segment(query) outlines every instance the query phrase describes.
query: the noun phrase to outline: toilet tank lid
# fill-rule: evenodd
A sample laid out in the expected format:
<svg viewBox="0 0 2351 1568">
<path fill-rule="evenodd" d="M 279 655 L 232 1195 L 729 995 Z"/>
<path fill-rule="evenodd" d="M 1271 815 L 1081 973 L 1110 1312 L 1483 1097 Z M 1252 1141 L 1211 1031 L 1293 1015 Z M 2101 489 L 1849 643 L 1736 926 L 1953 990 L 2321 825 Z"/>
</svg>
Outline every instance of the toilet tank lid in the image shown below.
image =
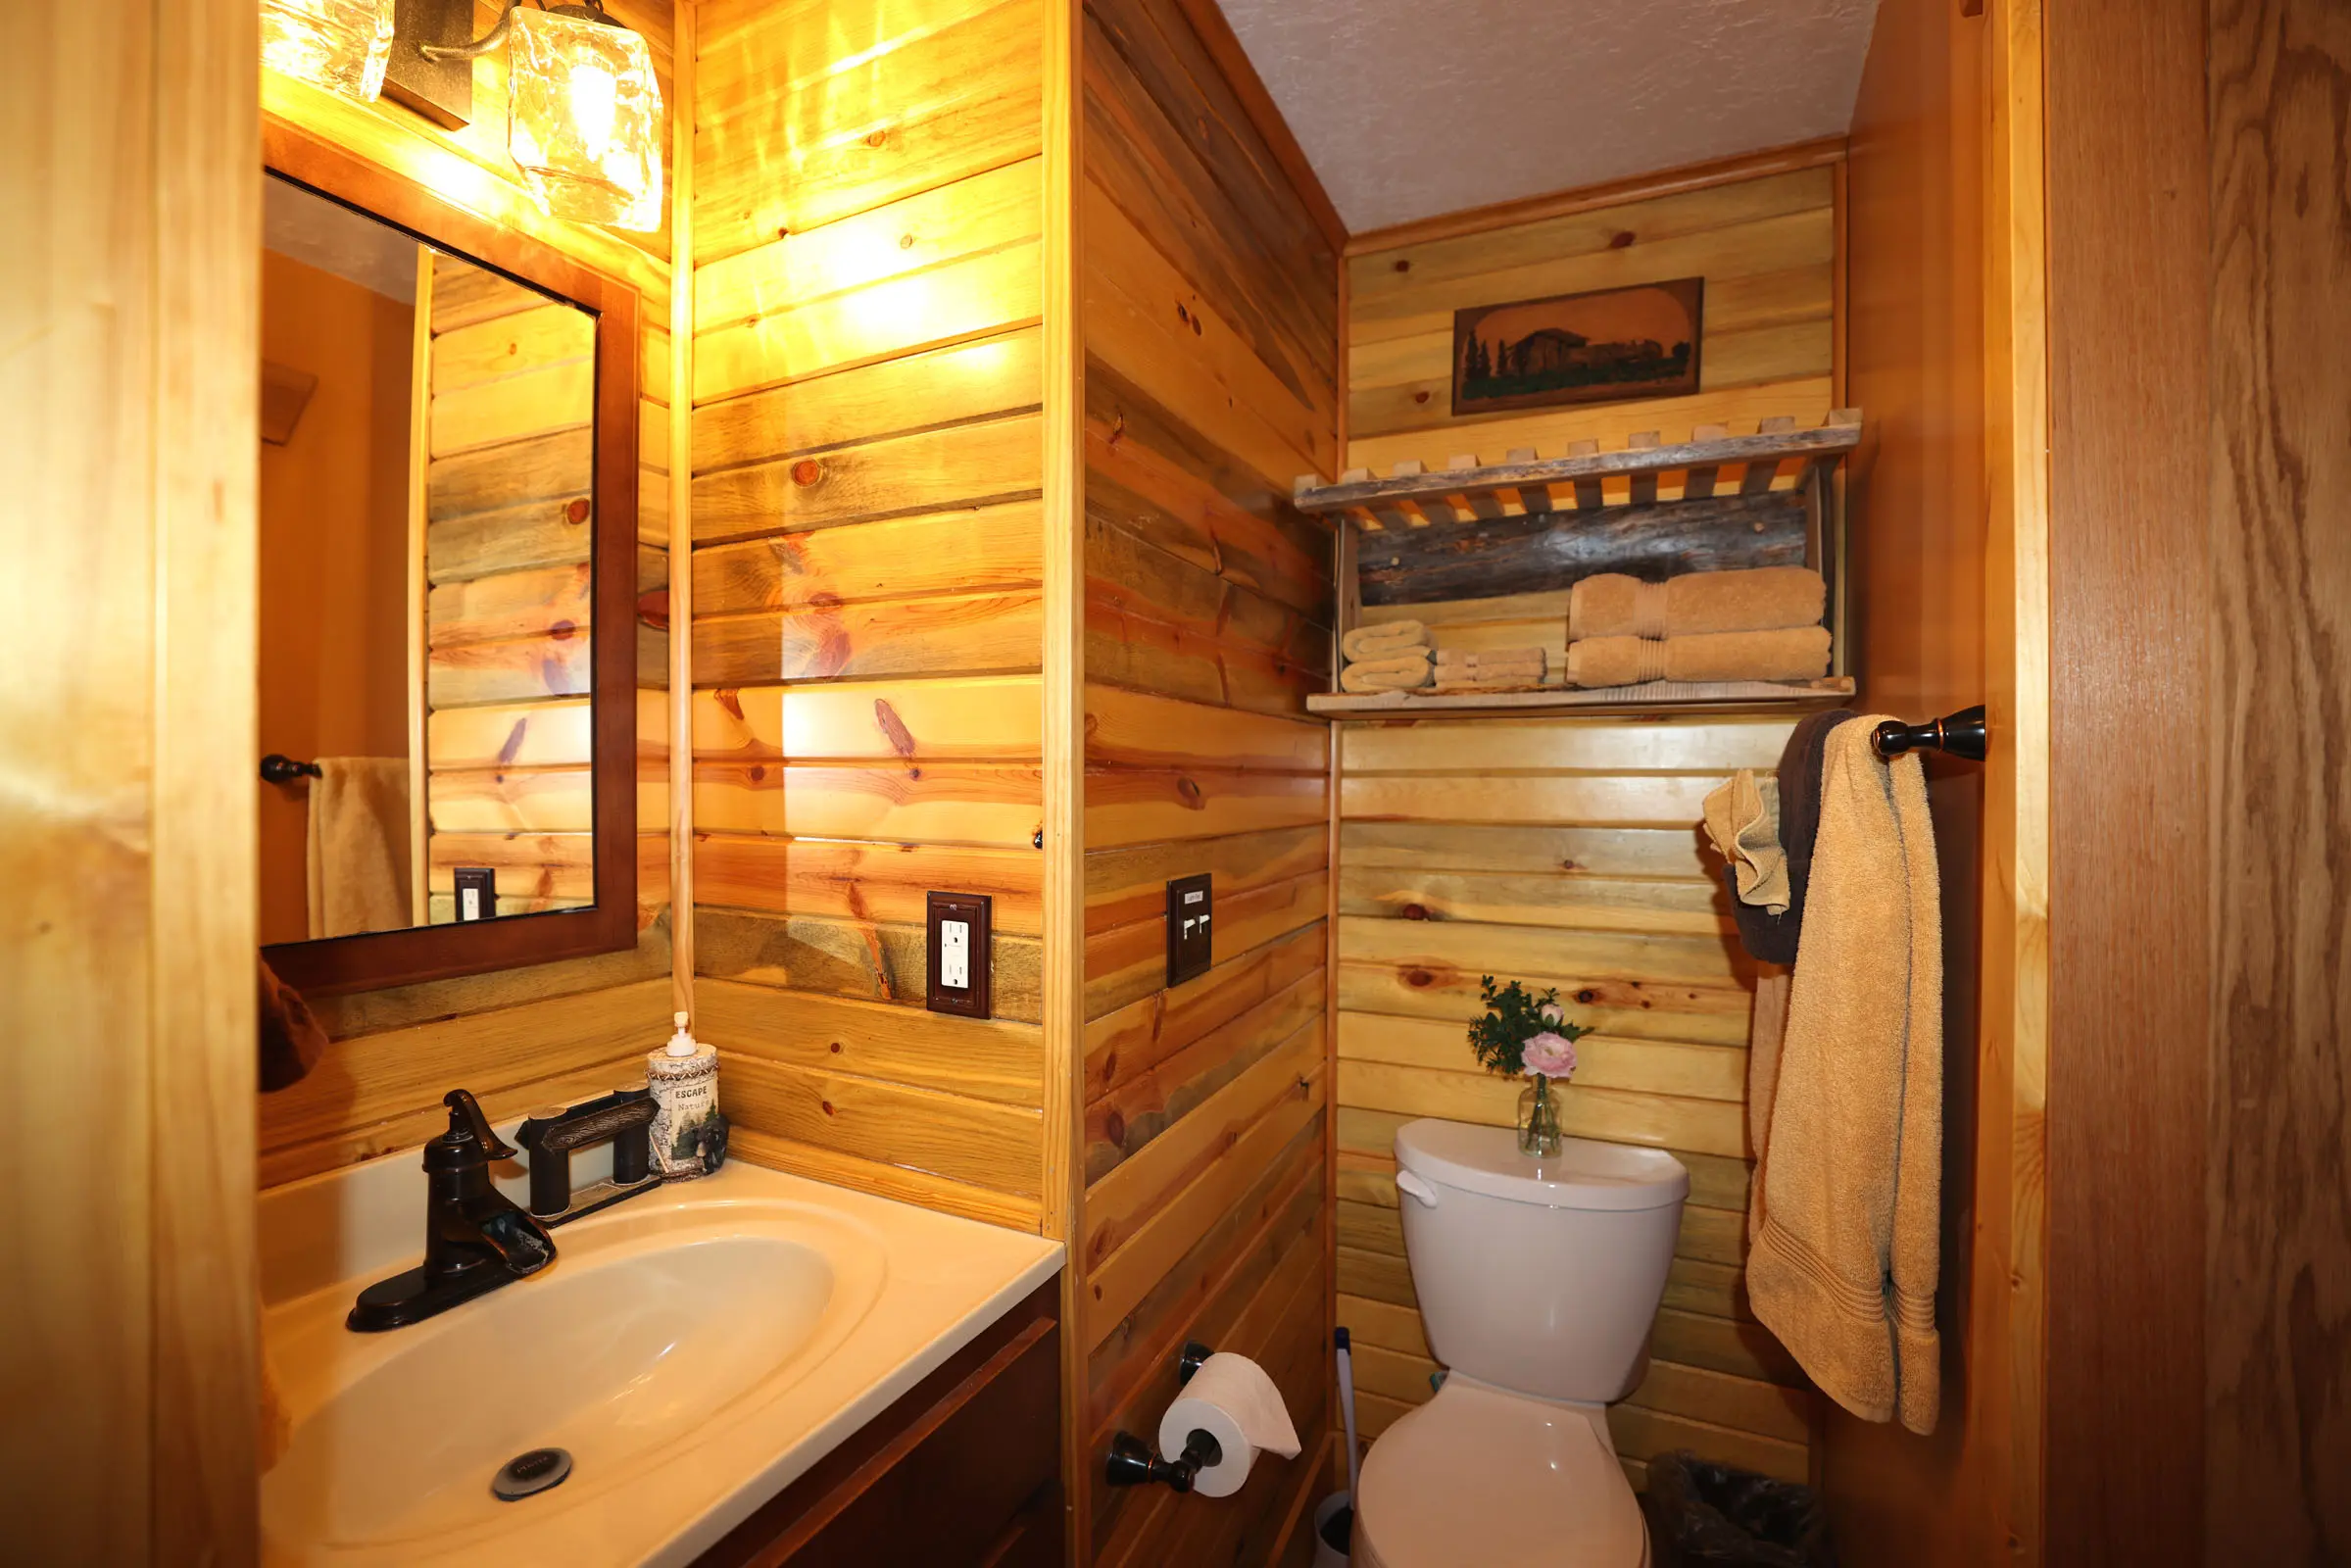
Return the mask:
<svg viewBox="0 0 2351 1568">
<path fill-rule="evenodd" d="M 1683 1201 L 1690 1188 L 1689 1172 L 1677 1159 L 1661 1151 L 1574 1138 L 1564 1139 L 1558 1155 L 1540 1159 L 1520 1154 L 1513 1129 L 1471 1125 L 1439 1119 L 1419 1119 L 1398 1128 L 1394 1141 L 1398 1165 L 1435 1184 L 1521 1202 L 1588 1210 L 1641 1210 Z"/>
</svg>

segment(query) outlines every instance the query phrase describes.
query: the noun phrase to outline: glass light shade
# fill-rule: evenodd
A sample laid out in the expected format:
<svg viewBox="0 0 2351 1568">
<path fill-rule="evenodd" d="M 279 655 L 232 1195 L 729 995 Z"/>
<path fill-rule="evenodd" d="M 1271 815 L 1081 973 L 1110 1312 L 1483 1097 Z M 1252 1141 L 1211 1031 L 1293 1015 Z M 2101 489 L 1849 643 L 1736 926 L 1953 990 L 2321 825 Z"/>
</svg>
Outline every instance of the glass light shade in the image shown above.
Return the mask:
<svg viewBox="0 0 2351 1568">
<path fill-rule="evenodd" d="M 261 0 L 262 62 L 267 69 L 318 85 L 363 103 L 378 98 L 394 36 L 394 0 Z"/>
<path fill-rule="evenodd" d="M 515 7 L 510 43 L 510 152 L 538 202 L 550 215 L 638 231 L 658 230 L 662 211 L 661 147 L 663 107 L 648 45 L 637 33 L 605 22 Z"/>
</svg>

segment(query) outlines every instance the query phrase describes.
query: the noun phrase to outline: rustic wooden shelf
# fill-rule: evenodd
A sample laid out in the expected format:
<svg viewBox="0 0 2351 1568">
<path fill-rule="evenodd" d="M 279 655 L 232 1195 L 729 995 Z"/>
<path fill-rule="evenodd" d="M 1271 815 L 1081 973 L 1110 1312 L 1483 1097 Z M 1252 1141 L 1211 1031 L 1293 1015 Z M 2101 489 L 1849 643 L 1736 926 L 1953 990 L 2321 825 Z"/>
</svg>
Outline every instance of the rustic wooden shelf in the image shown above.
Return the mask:
<svg viewBox="0 0 2351 1568">
<path fill-rule="evenodd" d="M 1794 466 L 1787 483 L 1800 488 L 1814 471 L 1827 473 L 1860 443 L 1861 410 L 1837 410 L 1819 428 L 1798 430 L 1792 417 L 1765 418 L 1753 435 L 1731 435 L 1726 425 L 1699 426 L 1690 441 L 1662 446 L 1655 431 L 1633 434 L 1624 450 L 1600 452 L 1594 440 L 1576 441 L 1565 456 L 1541 460 L 1532 449 L 1513 449 L 1501 464 L 1483 464 L 1474 456 L 1452 457 L 1444 468 L 1431 471 L 1418 462 L 1398 463 L 1385 479 L 1365 469 L 1349 469 L 1337 484 L 1325 485 L 1306 475 L 1295 483 L 1293 501 L 1301 512 L 1349 519 L 1367 531 L 1465 524 L 1501 517 L 1582 513 L 1657 505 L 1664 480 L 1678 474 L 1678 501 L 1712 499 L 1737 470 L 1736 495 L 1762 496 L 1781 483 L 1784 466 Z"/>
<path fill-rule="evenodd" d="M 1833 708 L 1854 695 L 1855 681 L 1841 675 L 1809 682 L 1736 681 L 1691 683 L 1658 682 L 1617 688 L 1547 688 L 1543 690 L 1439 694 L 1405 692 L 1308 694 L 1305 702 L 1310 712 L 1335 717 L 1522 717 L 1560 713 L 1592 714 L 1658 710 L 1736 709 L 1797 707 Z"/>
</svg>

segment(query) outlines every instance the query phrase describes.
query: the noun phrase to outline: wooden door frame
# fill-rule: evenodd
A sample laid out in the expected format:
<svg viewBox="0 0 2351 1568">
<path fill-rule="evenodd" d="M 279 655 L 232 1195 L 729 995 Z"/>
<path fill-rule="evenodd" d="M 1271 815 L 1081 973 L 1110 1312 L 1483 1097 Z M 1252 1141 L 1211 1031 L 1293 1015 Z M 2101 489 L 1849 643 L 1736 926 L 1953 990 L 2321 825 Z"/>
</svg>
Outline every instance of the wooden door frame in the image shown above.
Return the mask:
<svg viewBox="0 0 2351 1568">
<path fill-rule="evenodd" d="M 2047 9 L 2046 71 L 2049 346 L 2047 1182 L 2044 1495 L 2047 1562 L 2083 1567 L 2194 1560 L 2202 1550 L 2208 946 L 2208 727 L 2209 219 L 2204 8 L 2198 0 L 2086 0 Z"/>
</svg>

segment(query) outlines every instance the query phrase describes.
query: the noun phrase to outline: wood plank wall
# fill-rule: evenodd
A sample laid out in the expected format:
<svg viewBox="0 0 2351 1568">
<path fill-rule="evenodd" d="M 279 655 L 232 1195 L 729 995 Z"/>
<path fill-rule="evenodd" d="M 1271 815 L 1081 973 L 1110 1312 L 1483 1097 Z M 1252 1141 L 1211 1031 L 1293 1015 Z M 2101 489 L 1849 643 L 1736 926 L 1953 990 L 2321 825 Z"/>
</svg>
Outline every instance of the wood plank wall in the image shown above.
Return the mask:
<svg viewBox="0 0 2351 1568">
<path fill-rule="evenodd" d="M 1243 105 L 1244 90 L 1176 0 L 1090 0 L 1083 10 L 1083 174 L 1079 192 L 1085 358 L 1085 919 L 1084 1208 L 1076 1238 L 1088 1467 L 1098 1466 L 1114 1431 L 1153 1434 L 1187 1338 L 1256 1356 L 1283 1390 L 1306 1449 L 1298 1462 L 1263 1461 L 1232 1499 L 1185 1497 L 1159 1487 L 1080 1494 L 1078 1561 L 1141 1565 L 1268 1561 L 1317 1489 L 1327 1429 L 1325 930 L 1329 734 L 1301 716 L 1303 693 L 1326 686 L 1332 594 L 1328 535 L 1286 504 L 1294 475 L 1334 469 L 1337 442 L 1338 262 L 1331 242 Z M 1172 991 L 1164 986 L 1164 881 L 1204 869 L 1213 882 L 1213 968 Z"/>
<path fill-rule="evenodd" d="M 454 867 L 489 865 L 498 872 L 498 914 L 525 913 L 591 904 L 594 890 L 589 706 L 591 541 L 595 319 L 458 257 L 433 255 L 429 314 L 428 465 L 425 474 L 427 609 L 426 857 L 431 923 L 455 920 Z"/>
<path fill-rule="evenodd" d="M 1509 1125 L 1519 1088 L 1478 1072 L 1463 1037 L 1483 973 L 1555 986 L 1580 1017 L 1596 1026 L 1566 1102 L 1571 1133 L 1673 1149 L 1694 1183 L 1644 1385 L 1610 1418 L 1622 1457 L 1638 1483 L 1651 1454 L 1678 1446 L 1793 1480 L 1810 1476 L 1813 1396 L 1785 1351 L 1746 1310 L 1741 1278 L 1748 1159 L 1743 1070 L 1755 981 L 1697 849 L 1701 796 L 1733 767 L 1775 765 L 1788 719 L 1695 718 L 1354 723 L 1342 726 L 1338 900 L 1338 1317 L 1352 1330 L 1363 1433 L 1371 1437 L 1431 1395 L 1432 1371 L 1397 1223 L 1393 1132 L 1419 1114 Z M 1349 253 L 1347 466 L 1375 466 L 1529 447 L 1552 457 L 1580 438 L 1618 448 L 1637 430 L 1682 440 L 1700 422 L 1747 429 L 1774 414 L 1816 424 L 1838 400 L 1838 171 L 1832 162 L 1525 221 Z M 1695 273 L 1706 278 L 1703 391 L 1693 397 L 1455 420 L 1445 376 L 1454 309 Z M 1558 643 L 1555 606 L 1467 601 L 1416 608 L 1445 644 Z"/>
<path fill-rule="evenodd" d="M 638 945 L 630 952 L 324 1000 L 317 1007 L 335 1043 L 302 1084 L 260 1099 L 261 1181 L 268 1186 L 416 1144 L 444 1126 L 440 1097 L 453 1086 L 473 1089 L 492 1117 L 510 1116 L 550 1101 L 582 1099 L 612 1087 L 668 1033 L 669 961 L 665 611 L 660 593 L 667 580 L 659 561 L 668 533 L 669 335 L 655 324 L 667 319 L 670 298 L 668 232 L 632 234 L 547 218 L 528 196 L 507 154 L 505 56 L 495 53 L 476 64 L 473 123 L 451 133 L 387 101 L 365 106 L 269 72 L 261 73 L 263 112 L 635 286 L 640 294 L 639 586 L 638 663 Z M 665 97 L 670 97 L 672 14 L 668 0 L 614 0 L 613 14 L 648 38 Z M 481 477 L 503 485 L 517 471 L 509 450 Z M 483 693 L 476 700 L 502 701 L 535 694 L 510 689 Z M 488 30 L 497 8 L 477 5 L 477 30 Z"/>
<path fill-rule="evenodd" d="M 2213 220 L 2211 484 L 2208 545 L 2219 637 L 2209 701 L 2210 838 L 2217 863 L 2206 1084 L 2230 1100 L 2207 1106 L 2204 1563 L 2318 1562 L 2351 1555 L 2351 1295 L 2340 1289 L 2351 1257 L 2351 1165 L 2343 1154 L 2351 1089 L 2351 971 L 2343 961 L 2341 917 L 2351 856 L 2351 793 L 2336 741 L 2351 716 L 2351 374 L 2340 353 L 2310 354 L 2305 346 L 2339 336 L 2351 315 L 2351 202 L 2342 179 L 2342 105 L 2351 99 L 2351 29 L 2341 9 L 2316 0 L 2270 0 L 2264 5 L 2207 10 L 2210 190 Z"/>
<path fill-rule="evenodd" d="M 1003 1224 L 1038 1228 L 1043 1165 L 1040 400 L 1041 16 L 1038 0 L 938 0 L 905 9 L 867 0 L 822 6 L 706 0 L 696 14 L 692 662 L 698 1031 L 729 1055 L 724 1097 L 742 1153 L 784 1168 Z M 993 897 L 995 1019 L 981 1023 L 925 1012 L 924 893 L 934 888 Z"/>
</svg>

